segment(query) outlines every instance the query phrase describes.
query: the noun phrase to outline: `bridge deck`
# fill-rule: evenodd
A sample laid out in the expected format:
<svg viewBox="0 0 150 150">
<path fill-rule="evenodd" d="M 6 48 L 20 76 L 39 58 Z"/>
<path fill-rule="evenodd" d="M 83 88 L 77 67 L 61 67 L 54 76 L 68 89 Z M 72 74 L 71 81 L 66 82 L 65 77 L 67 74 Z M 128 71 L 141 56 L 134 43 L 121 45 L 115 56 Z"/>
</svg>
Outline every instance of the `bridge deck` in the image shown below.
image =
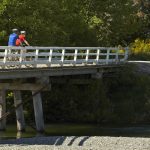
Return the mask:
<svg viewBox="0 0 150 150">
<path fill-rule="evenodd" d="M 23 78 L 43 76 L 54 76 L 67 75 L 88 74 L 92 74 L 96 73 L 98 69 L 106 68 L 119 65 L 127 61 L 128 55 L 128 48 L 121 49 L 114 47 L 115 48 L 105 47 L 9 47 L 5 46 L 7 47 L 0 47 L 0 79 Z"/>
<path fill-rule="evenodd" d="M 98 72 L 104 72 L 108 70 L 113 70 L 111 69 L 117 68 L 123 65 L 121 65 L 121 64 L 119 65 L 92 65 L 82 66 L 80 65 L 75 67 L 71 66 L 62 67 L 58 67 L 40 68 L 26 68 L 18 69 L 20 68 L 14 69 L 4 69 L 0 70 L 0 79 L 7 79 L 24 78 L 40 77 L 47 76 L 58 76 L 71 75 L 75 75 L 92 74 L 96 74 Z"/>
</svg>

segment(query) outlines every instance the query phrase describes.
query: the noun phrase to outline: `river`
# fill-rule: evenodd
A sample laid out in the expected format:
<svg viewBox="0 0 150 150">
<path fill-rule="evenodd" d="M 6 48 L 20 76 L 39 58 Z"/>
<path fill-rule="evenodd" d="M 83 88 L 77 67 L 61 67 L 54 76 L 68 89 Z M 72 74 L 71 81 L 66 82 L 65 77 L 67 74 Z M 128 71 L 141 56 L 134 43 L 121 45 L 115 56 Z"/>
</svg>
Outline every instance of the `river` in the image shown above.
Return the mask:
<svg viewBox="0 0 150 150">
<path fill-rule="evenodd" d="M 2 132 L 0 132 L 0 139 L 12 139 L 26 137 L 45 136 L 87 136 L 114 136 L 133 137 L 150 137 L 150 125 L 139 125 L 113 126 L 104 126 L 89 124 L 46 124 L 45 127 L 45 133 L 42 135 L 38 133 L 32 128 L 28 126 L 27 125 L 26 132 L 23 133 L 17 132 L 16 127 L 16 125 L 7 125 L 7 127 L 6 131 Z"/>
</svg>

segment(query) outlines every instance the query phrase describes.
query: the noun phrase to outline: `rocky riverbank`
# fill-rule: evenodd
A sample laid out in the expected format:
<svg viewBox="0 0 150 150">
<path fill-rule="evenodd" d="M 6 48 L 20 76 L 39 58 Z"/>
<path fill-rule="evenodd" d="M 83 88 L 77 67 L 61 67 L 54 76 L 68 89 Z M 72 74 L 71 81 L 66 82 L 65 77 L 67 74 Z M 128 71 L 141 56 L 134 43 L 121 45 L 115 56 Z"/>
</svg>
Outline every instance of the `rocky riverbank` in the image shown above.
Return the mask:
<svg viewBox="0 0 150 150">
<path fill-rule="evenodd" d="M 59 137 L 43 137 L 27 138 L 23 138 L 15 140 L 1 140 L 0 143 L 0 150 L 150 150 L 150 138 L 146 138 L 124 137 L 103 137 L 97 136 L 91 137 L 87 136 L 81 137 L 73 137 L 75 136 L 67 137 L 63 136 Z"/>
</svg>

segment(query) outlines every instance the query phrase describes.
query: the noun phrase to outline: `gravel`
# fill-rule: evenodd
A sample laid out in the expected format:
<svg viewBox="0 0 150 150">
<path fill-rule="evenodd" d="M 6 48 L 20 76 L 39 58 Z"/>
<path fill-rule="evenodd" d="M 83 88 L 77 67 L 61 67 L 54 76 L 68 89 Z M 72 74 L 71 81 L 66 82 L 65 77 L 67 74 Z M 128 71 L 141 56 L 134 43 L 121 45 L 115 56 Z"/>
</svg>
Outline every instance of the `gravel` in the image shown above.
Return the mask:
<svg viewBox="0 0 150 150">
<path fill-rule="evenodd" d="M 62 136 L 56 136 L 52 137 L 44 137 L 26 138 L 7 140 L 0 140 L 0 150 L 150 150 L 150 138 L 145 138 L 125 137 L 110 137 L 90 136 L 85 136 L 81 137 L 73 136 L 68 137 Z"/>
</svg>

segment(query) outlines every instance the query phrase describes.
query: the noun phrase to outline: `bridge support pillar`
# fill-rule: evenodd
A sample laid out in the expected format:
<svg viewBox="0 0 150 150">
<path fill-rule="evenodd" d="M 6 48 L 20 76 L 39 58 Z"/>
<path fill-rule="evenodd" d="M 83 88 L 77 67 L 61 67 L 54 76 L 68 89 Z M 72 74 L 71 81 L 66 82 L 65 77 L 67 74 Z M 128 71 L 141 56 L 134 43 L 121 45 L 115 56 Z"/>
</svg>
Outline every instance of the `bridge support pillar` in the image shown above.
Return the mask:
<svg viewBox="0 0 150 150">
<path fill-rule="evenodd" d="M 16 108 L 17 106 L 16 110 L 16 114 L 17 126 L 17 130 L 20 131 L 25 131 L 25 122 L 24 118 L 23 107 L 21 103 L 22 103 L 22 101 L 21 92 L 19 91 L 14 91 L 14 103 Z"/>
<path fill-rule="evenodd" d="M 41 94 L 39 93 L 35 93 L 38 91 L 32 91 L 33 99 L 34 110 L 35 116 L 36 128 L 38 132 L 44 132 L 44 123 L 43 112 L 42 103 Z"/>
<path fill-rule="evenodd" d="M 6 105 L 5 94 L 5 90 L 0 90 L 0 118 L 5 114 L 6 110 Z M 0 120 L 0 129 L 1 131 L 6 129 L 6 118 L 2 118 L 4 119 Z"/>
</svg>

